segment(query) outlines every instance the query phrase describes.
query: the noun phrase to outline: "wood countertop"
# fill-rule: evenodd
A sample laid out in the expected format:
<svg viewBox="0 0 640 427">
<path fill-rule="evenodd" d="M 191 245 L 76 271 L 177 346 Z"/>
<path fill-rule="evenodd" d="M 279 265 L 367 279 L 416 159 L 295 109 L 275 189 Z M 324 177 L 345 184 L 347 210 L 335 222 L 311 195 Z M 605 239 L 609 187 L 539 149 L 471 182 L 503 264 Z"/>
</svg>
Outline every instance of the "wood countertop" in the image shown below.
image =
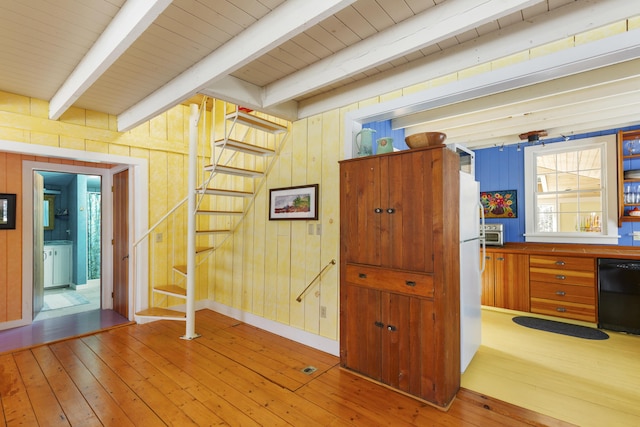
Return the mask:
<svg viewBox="0 0 640 427">
<path fill-rule="evenodd" d="M 558 255 L 582 257 L 597 258 L 612 258 L 635 259 L 640 259 L 640 247 L 607 245 L 556 244 L 546 243 L 517 243 L 509 242 L 502 246 L 487 246 L 487 252 L 492 253 L 514 253 L 544 255 Z"/>
</svg>

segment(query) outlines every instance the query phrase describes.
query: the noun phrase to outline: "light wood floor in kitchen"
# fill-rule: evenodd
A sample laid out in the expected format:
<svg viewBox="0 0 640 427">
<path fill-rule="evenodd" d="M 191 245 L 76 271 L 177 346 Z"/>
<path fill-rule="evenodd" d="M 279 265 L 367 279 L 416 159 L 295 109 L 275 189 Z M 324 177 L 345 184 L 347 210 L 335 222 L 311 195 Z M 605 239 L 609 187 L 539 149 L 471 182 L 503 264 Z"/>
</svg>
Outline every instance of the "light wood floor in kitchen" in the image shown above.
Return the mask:
<svg viewBox="0 0 640 427">
<path fill-rule="evenodd" d="M 616 336 L 598 343 L 534 331 L 512 324 L 509 314 L 484 311 L 484 344 L 463 377 L 463 385 L 477 391 L 461 390 L 447 413 L 340 370 L 337 358 L 265 332 L 208 310 L 197 313 L 197 330 L 203 336 L 190 342 L 177 339 L 184 331 L 184 323 L 162 321 L 149 324 L 123 326 L 95 334 L 0 355 L 0 425 L 115 425 L 119 426 L 194 425 L 257 425 L 330 426 L 351 425 L 374 426 L 567 426 L 565 422 L 488 397 L 484 393 L 545 413 L 551 411 L 559 418 L 584 426 L 611 426 L 640 425 L 638 402 L 640 340 L 636 337 Z M 615 360 L 623 365 L 616 369 L 606 367 L 617 353 L 634 353 Z M 309 375 L 302 372 L 307 365 L 317 369 Z"/>
<path fill-rule="evenodd" d="M 482 315 L 482 345 L 462 378 L 463 387 L 584 427 L 621 426 L 640 427 L 640 336 L 607 331 L 610 338 L 602 341 L 581 339 L 530 329 L 517 325 L 512 321 L 513 313 L 484 309 Z M 593 326 L 585 323 L 573 322 L 580 325 Z"/>
</svg>

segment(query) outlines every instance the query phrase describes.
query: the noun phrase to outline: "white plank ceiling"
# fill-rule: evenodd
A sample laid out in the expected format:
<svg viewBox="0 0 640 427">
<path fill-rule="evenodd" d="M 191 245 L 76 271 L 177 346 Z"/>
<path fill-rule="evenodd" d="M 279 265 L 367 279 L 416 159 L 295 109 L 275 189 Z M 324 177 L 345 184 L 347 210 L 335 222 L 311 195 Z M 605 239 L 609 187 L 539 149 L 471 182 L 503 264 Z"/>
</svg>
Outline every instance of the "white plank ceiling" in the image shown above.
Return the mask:
<svg viewBox="0 0 640 427">
<path fill-rule="evenodd" d="M 117 115 L 119 128 L 126 131 L 175 105 L 202 93 L 291 120 L 309 116 L 495 60 L 640 15 L 640 2 L 621 0 L 128 0 L 0 0 L 0 90 L 50 101 L 50 117 L 57 120 L 71 105 Z M 615 53 L 589 66 L 555 69 L 552 63 L 544 75 L 515 84 L 508 70 L 495 77 L 508 83 L 461 94 L 445 86 L 423 96 L 425 101 L 409 111 L 394 114 L 394 125 L 407 128 L 408 134 L 429 129 L 447 132 L 449 141 L 476 147 L 518 142 L 518 134 L 544 128 L 550 137 L 640 123 L 640 72 L 638 47 L 633 42 L 612 40 L 604 49 Z"/>
</svg>

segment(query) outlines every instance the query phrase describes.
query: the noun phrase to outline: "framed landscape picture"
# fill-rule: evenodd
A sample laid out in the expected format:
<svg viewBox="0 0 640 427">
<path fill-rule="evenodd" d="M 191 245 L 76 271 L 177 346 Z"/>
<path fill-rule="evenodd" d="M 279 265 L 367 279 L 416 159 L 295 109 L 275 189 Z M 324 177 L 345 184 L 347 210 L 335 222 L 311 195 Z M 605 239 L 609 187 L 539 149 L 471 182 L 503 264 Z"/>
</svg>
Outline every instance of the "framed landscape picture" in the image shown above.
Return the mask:
<svg viewBox="0 0 640 427">
<path fill-rule="evenodd" d="M 319 184 L 308 185 L 282 188 L 270 189 L 269 212 L 269 220 L 318 220 L 318 202 Z"/>
</svg>

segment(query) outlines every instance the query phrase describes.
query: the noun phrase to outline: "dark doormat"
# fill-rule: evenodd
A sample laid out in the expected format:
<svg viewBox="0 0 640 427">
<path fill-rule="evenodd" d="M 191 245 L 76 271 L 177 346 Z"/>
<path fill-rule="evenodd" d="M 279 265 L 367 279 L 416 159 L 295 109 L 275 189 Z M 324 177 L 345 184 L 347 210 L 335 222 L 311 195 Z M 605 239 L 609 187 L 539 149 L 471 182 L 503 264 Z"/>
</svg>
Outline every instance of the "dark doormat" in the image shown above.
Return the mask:
<svg viewBox="0 0 640 427">
<path fill-rule="evenodd" d="M 512 319 L 515 323 L 525 327 L 581 338 L 595 340 L 604 340 L 609 338 L 609 335 L 604 332 L 597 329 L 578 325 L 526 316 L 517 316 Z"/>
</svg>

